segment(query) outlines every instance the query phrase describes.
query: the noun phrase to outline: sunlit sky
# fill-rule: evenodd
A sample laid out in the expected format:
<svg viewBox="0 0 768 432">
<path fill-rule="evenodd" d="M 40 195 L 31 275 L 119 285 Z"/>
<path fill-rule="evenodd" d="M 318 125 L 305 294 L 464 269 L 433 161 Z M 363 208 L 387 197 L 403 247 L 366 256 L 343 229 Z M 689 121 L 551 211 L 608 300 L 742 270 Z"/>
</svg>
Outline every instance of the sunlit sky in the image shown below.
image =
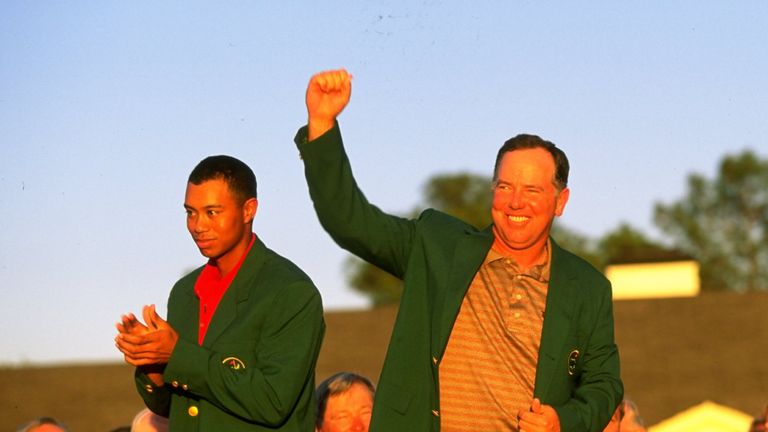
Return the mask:
<svg viewBox="0 0 768 432">
<path fill-rule="evenodd" d="M 723 155 L 749 149 L 768 157 L 768 3 L 760 1 L 596 2 L 460 1 L 270 2 L 109 1 L 37 2 L 13 0 L 0 2 L 0 211 L 3 235 L 0 250 L 0 365 L 121 359 L 113 344 L 114 324 L 121 314 L 154 302 L 163 315 L 169 289 L 179 276 L 204 262 L 186 231 L 182 204 L 187 175 L 197 162 L 209 154 L 232 154 L 249 164 L 258 176 L 260 205 L 253 230 L 273 249 L 293 260 L 313 278 L 328 310 L 365 307 L 367 301 L 347 288 L 343 271 L 344 254 L 319 227 L 308 197 L 301 162 L 291 139 L 306 119 L 303 97 L 309 76 L 320 70 L 345 67 L 354 75 L 352 102 L 339 119 L 356 176 L 369 199 L 387 211 L 406 213 L 420 202 L 422 186 L 433 174 L 466 171 L 489 176 L 497 148 L 509 137 L 524 132 L 538 134 L 564 148 L 571 161 L 571 198 L 561 223 L 594 238 L 626 221 L 655 239 L 664 240 L 652 224 L 653 204 L 682 198 L 687 174 L 696 172 L 712 177 Z"/>
</svg>

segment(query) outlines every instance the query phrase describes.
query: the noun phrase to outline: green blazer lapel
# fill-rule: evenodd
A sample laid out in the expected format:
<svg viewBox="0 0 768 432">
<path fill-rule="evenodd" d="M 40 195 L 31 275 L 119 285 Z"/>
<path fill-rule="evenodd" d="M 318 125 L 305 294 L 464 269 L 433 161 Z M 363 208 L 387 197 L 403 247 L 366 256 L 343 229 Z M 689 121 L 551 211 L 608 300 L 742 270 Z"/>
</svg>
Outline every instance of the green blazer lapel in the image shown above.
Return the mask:
<svg viewBox="0 0 768 432">
<path fill-rule="evenodd" d="M 491 227 L 479 232 L 467 227 L 464 237 L 456 243 L 450 267 L 445 269 L 450 273 L 447 289 L 442 306 L 433 317 L 432 328 L 440 331 L 432 331 L 433 339 L 433 346 L 438 348 L 441 356 L 445 348 L 463 300 L 471 282 L 486 256 L 493 242 Z M 434 340 L 435 335 L 438 339 Z"/>
<path fill-rule="evenodd" d="M 203 342 L 203 346 L 212 346 L 216 340 L 229 326 L 234 321 L 237 316 L 237 305 L 242 302 L 247 300 L 251 292 L 252 281 L 258 273 L 264 263 L 266 255 L 266 247 L 257 237 L 246 258 L 232 282 L 218 304 Z"/>
<path fill-rule="evenodd" d="M 570 266 L 562 250 L 554 241 L 550 239 L 552 247 L 552 258 L 544 321 L 541 338 L 534 390 L 535 397 L 542 397 L 546 394 L 553 377 L 561 367 L 564 371 L 568 366 L 568 358 L 558 358 L 563 351 L 562 347 L 570 333 L 570 327 L 574 318 L 574 310 L 576 303 L 574 273 L 568 270 Z"/>
<path fill-rule="evenodd" d="M 197 275 L 191 279 L 189 283 L 182 292 L 183 294 L 178 296 L 173 305 L 169 304 L 169 311 L 173 306 L 175 318 L 171 324 L 178 333 L 197 343 L 198 339 L 199 325 L 199 300 L 195 293 L 194 288 L 195 282 L 199 276 L 202 267 L 197 270 Z M 183 319 L 178 319 L 177 317 L 183 317 Z M 170 313 L 168 319 L 171 319 Z M 188 317 L 194 317 L 190 320 Z"/>
</svg>

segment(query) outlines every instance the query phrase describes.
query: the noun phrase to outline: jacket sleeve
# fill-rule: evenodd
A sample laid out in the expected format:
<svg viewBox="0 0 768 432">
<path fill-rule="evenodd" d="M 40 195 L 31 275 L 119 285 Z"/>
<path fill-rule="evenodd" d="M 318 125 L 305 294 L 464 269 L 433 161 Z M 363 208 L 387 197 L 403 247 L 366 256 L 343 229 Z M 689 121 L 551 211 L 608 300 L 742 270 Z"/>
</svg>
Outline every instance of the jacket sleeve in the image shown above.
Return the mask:
<svg viewBox="0 0 768 432">
<path fill-rule="evenodd" d="M 581 372 L 570 399 L 564 404 L 554 407 L 558 414 L 562 431 L 581 431 L 599 432 L 603 430 L 623 397 L 623 386 L 620 376 L 620 369 L 618 349 L 614 341 L 614 325 L 610 284 L 605 280 L 606 287 L 602 290 L 600 298 L 596 299 L 596 313 L 593 317 L 594 323 L 582 360 Z"/>
<path fill-rule="evenodd" d="M 171 394 L 169 389 L 166 385 L 160 386 L 156 386 L 140 368 L 136 368 L 134 377 L 138 392 L 144 401 L 145 405 L 153 412 L 164 417 L 168 417 L 170 412 L 170 406 Z"/>
<path fill-rule="evenodd" d="M 164 373 L 164 382 L 169 383 L 185 383 L 172 391 L 187 391 L 195 398 L 202 398 L 224 411 L 246 420 L 275 427 L 283 424 L 293 412 L 303 391 L 314 377 L 314 368 L 325 329 L 320 295 L 309 281 L 297 281 L 286 286 L 272 301 L 265 324 L 255 342 L 256 362 L 244 368 L 221 366 L 223 354 L 189 340 L 179 339 Z"/>
<path fill-rule="evenodd" d="M 307 142 L 307 134 L 306 127 L 301 128 L 296 135 L 295 141 L 305 165 L 305 174 L 311 199 L 321 224 L 339 246 L 367 261 L 402 279 L 406 268 L 415 232 L 415 222 L 385 213 L 375 206 L 369 203 L 355 181 L 350 164 L 344 149 L 338 123 L 332 129 L 311 142 Z"/>
</svg>

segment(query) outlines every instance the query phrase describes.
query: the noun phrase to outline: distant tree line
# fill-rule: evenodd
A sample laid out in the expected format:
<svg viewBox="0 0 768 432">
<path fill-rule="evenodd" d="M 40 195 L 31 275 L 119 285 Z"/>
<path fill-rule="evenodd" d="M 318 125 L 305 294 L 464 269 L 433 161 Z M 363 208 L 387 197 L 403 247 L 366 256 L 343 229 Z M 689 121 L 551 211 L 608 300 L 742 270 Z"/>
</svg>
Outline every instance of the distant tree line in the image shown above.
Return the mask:
<svg viewBox="0 0 768 432">
<path fill-rule="evenodd" d="M 753 151 L 746 150 L 739 154 L 724 156 L 714 179 L 708 179 L 698 173 L 690 174 L 687 179 L 688 190 L 682 198 L 670 204 L 656 203 L 654 210 L 654 223 L 667 237 L 663 243 L 649 239 L 644 233 L 626 223 L 621 224 L 598 239 L 591 239 L 556 222 L 551 236 L 563 247 L 583 257 L 600 270 L 613 263 L 654 262 L 691 258 L 699 261 L 702 291 L 723 290 L 741 292 L 753 290 L 768 290 L 768 160 L 760 159 Z M 457 217 L 479 228 L 487 227 L 491 222 L 490 210 L 492 197 L 491 178 L 468 173 L 434 175 L 428 181 L 423 192 L 423 203 L 406 216 L 415 217 L 425 208 L 435 208 Z M 401 281 L 376 267 L 351 256 L 345 265 L 347 281 L 353 289 L 368 296 L 375 306 L 399 301 L 402 288 Z"/>
</svg>

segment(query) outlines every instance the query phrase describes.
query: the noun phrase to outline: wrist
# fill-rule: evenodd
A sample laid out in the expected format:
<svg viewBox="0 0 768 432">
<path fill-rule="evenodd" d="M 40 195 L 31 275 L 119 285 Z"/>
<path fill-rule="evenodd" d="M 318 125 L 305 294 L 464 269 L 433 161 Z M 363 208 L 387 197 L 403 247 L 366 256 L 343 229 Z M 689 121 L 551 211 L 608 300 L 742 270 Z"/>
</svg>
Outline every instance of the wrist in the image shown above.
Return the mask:
<svg viewBox="0 0 768 432">
<path fill-rule="evenodd" d="M 311 141 L 319 137 L 329 130 L 334 127 L 335 123 L 335 118 L 316 118 L 310 117 L 308 121 L 308 140 Z"/>
</svg>

